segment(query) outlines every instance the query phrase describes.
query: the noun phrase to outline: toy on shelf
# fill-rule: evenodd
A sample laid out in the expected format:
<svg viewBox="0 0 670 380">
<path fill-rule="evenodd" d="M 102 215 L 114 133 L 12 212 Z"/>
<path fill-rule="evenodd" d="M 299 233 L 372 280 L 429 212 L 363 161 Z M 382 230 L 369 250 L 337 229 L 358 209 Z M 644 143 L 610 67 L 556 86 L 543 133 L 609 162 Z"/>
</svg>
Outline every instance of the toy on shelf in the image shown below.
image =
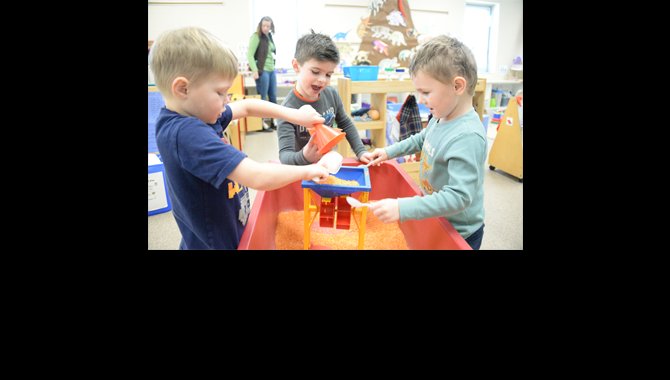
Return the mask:
<svg viewBox="0 0 670 380">
<path fill-rule="evenodd" d="M 493 116 L 491 122 L 492 123 L 496 124 L 500 123 L 503 112 L 501 111 L 494 111 Z"/>
<path fill-rule="evenodd" d="M 368 58 L 368 57 L 370 53 L 369 51 L 362 51 L 362 50 L 357 52 L 355 56 L 353 61 L 351 63 L 352 66 L 369 65 L 371 65 L 371 61 Z M 346 75 L 346 70 L 345 73 Z"/>
<path fill-rule="evenodd" d="M 352 193 L 362 192 L 358 199 L 362 203 L 367 203 L 371 186 L 368 167 L 341 167 L 336 174 L 330 176 L 336 178 L 336 184 L 320 184 L 313 181 L 302 180 L 301 184 L 304 194 L 304 250 L 309 249 L 310 241 L 310 230 L 314 221 L 319 214 L 319 228 L 331 228 L 347 230 L 351 230 L 351 220 L 352 214 L 355 223 L 359 230 L 359 240 L 358 249 L 363 251 L 364 245 L 365 224 L 367 209 L 352 207 L 345 199 Z M 317 194 L 321 197 L 320 202 L 316 196 Z"/>
</svg>

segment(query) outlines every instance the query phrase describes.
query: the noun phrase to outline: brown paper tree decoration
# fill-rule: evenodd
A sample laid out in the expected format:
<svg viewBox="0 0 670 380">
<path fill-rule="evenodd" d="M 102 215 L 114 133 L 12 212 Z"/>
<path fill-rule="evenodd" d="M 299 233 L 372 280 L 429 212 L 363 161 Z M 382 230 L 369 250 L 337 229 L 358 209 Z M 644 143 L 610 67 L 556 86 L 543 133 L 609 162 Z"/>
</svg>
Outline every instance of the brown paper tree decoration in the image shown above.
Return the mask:
<svg viewBox="0 0 670 380">
<path fill-rule="evenodd" d="M 410 50 L 418 45 L 417 34 L 411 16 L 408 0 L 372 0 L 368 8 L 370 10 L 369 27 L 359 46 L 359 51 L 369 52 L 367 59 L 374 65 L 378 65 L 384 59 L 391 59 L 396 58 L 399 66 L 408 67 Z"/>
</svg>

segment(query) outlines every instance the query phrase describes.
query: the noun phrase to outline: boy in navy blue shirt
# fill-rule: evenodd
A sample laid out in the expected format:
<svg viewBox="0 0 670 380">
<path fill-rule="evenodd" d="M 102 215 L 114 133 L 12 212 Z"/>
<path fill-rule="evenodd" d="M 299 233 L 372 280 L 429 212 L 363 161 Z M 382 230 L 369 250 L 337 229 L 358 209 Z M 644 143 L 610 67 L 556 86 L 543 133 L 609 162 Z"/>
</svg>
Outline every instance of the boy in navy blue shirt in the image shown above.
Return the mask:
<svg viewBox="0 0 670 380">
<path fill-rule="evenodd" d="M 320 165 L 294 166 L 267 163 L 261 164 L 250 159 L 242 152 L 222 140 L 223 131 L 232 120 L 248 116 L 285 119 L 301 125 L 312 125 L 325 121 L 310 105 L 293 110 L 259 99 L 248 99 L 229 104 L 227 92 L 237 74 L 237 59 L 232 50 L 210 33 L 200 28 L 187 27 L 162 33 L 155 41 L 149 58 L 151 67 L 155 75 L 156 84 L 166 103 L 156 122 L 156 141 L 165 169 L 168 193 L 172 203 L 172 211 L 182 236 L 179 249 L 237 249 L 251 210 L 247 186 L 259 190 L 272 190 L 303 179 L 309 180 L 316 176 L 325 181 L 329 174 L 326 168 Z"/>
</svg>

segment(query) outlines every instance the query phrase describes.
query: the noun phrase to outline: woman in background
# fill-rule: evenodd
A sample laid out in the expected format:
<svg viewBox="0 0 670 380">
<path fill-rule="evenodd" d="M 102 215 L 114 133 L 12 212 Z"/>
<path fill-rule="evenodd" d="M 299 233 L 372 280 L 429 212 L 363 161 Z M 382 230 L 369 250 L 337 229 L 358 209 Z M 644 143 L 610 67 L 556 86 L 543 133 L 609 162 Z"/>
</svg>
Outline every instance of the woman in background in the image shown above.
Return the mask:
<svg viewBox="0 0 670 380">
<path fill-rule="evenodd" d="M 276 100 L 277 88 L 275 71 L 275 58 L 276 48 L 272 36 L 275 32 L 275 27 L 273 21 L 269 16 L 265 16 L 260 20 L 256 32 L 252 34 L 250 39 L 247 58 L 256 84 L 257 93 L 261 95 L 261 99 L 269 101 L 276 104 Z M 270 128 L 266 128 L 263 124 L 263 131 L 269 131 L 276 130 L 276 121 L 270 118 Z"/>
</svg>

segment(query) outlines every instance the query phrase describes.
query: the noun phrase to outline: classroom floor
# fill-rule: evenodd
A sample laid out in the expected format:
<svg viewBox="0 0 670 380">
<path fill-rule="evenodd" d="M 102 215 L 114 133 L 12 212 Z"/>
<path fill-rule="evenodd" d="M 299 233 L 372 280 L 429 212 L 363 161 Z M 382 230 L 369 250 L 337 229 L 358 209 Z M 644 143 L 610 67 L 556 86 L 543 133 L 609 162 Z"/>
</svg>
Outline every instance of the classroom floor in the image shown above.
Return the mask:
<svg viewBox="0 0 670 380">
<path fill-rule="evenodd" d="M 485 220 L 484 235 L 480 249 L 485 250 L 523 250 L 523 183 L 518 182 L 518 179 L 498 169 L 494 171 L 488 170 L 489 164 L 487 159 L 484 182 L 484 194 Z M 148 217 L 148 250 L 155 250 L 164 249 L 169 250 L 178 249 L 182 238 L 171 211 Z M 249 132 L 243 150 L 250 158 L 257 162 L 266 163 L 271 159 L 278 159 L 278 147 L 277 132 Z M 490 152 L 496 135 L 496 124 L 489 123 L 487 128 L 488 148 Z M 251 205 L 253 205 L 257 191 L 249 188 Z"/>
</svg>

